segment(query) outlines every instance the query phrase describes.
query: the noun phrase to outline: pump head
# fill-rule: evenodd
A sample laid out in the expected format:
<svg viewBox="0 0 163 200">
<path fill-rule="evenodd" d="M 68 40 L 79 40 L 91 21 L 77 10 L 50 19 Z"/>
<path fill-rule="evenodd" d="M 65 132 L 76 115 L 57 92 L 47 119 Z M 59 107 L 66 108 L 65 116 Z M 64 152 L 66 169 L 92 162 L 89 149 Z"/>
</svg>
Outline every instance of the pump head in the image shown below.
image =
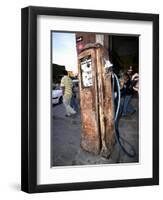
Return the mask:
<svg viewBox="0 0 163 200">
<path fill-rule="evenodd" d="M 104 57 L 104 61 L 105 65 L 104 64 L 105 71 L 106 73 L 113 72 L 113 64 L 108 60 L 110 59 L 105 59 Z"/>
</svg>

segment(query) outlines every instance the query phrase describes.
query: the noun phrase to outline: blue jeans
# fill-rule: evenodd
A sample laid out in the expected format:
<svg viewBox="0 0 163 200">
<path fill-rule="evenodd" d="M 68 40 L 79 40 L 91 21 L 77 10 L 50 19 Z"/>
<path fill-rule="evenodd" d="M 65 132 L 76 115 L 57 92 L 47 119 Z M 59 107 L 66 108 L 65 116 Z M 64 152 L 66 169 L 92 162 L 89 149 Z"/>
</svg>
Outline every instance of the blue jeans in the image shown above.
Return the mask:
<svg viewBox="0 0 163 200">
<path fill-rule="evenodd" d="M 133 95 L 127 95 L 123 97 L 121 103 L 121 108 L 122 116 L 126 116 L 128 112 L 129 114 L 130 112 L 130 114 L 136 111 L 132 106 L 130 103 L 132 96 Z"/>
<path fill-rule="evenodd" d="M 71 102 L 71 106 L 77 113 L 79 109 L 77 98 L 73 95 L 72 94 Z"/>
</svg>

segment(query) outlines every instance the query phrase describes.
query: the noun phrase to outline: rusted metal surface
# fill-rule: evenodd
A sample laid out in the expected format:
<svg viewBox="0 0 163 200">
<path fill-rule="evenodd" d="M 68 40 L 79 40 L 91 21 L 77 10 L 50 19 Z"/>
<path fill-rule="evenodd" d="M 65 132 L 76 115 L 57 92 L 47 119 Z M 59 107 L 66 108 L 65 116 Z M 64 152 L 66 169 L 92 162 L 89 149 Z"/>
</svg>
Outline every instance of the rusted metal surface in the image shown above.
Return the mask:
<svg viewBox="0 0 163 200">
<path fill-rule="evenodd" d="M 115 142 L 114 125 L 114 119 L 113 100 L 112 95 L 111 78 L 111 73 L 107 74 L 105 74 L 104 81 L 105 84 L 104 87 L 105 98 L 104 103 L 104 108 L 105 124 L 105 129 L 106 137 L 105 137 L 107 145 L 108 153 L 111 153 L 113 146 Z"/>
<path fill-rule="evenodd" d="M 81 49 L 85 47 L 85 45 L 90 44 L 94 44 L 96 41 L 96 34 L 94 33 L 89 34 L 91 33 L 85 33 L 81 32 L 83 33 L 78 32 L 77 34 L 76 32 L 76 42 L 77 52 L 80 53 Z M 82 38 L 82 40 L 78 40 L 78 38 Z"/>
<path fill-rule="evenodd" d="M 104 64 L 104 60 L 105 52 L 103 47 L 98 46 L 90 49 L 85 50 L 79 54 L 79 66 L 80 98 L 81 108 L 82 126 L 81 145 L 84 150 L 97 154 L 101 153 L 104 157 L 109 157 L 112 151 L 115 140 L 114 135 L 114 118 L 112 93 L 111 76 L 111 72 L 107 73 L 105 71 Z M 92 60 L 91 64 L 92 78 L 92 86 L 90 83 L 90 87 L 84 87 L 82 80 L 83 78 L 82 73 L 82 69 L 81 63 L 84 63 L 82 58 L 86 58 L 89 55 L 91 55 L 91 60 Z"/>
<path fill-rule="evenodd" d="M 99 109 L 100 126 L 101 136 L 101 141 L 102 145 L 101 150 L 102 155 L 106 157 L 109 157 L 112 151 L 114 143 L 115 143 L 114 130 L 114 115 L 113 106 L 112 89 L 112 85 L 111 76 L 112 76 L 111 72 L 106 72 L 104 66 L 104 57 L 106 58 L 107 56 L 105 51 L 104 48 L 101 47 L 96 49 L 97 63 L 98 81 L 97 79 L 98 87 Z"/>
<path fill-rule="evenodd" d="M 98 119 L 98 105 L 97 88 L 96 69 L 96 52 L 94 48 L 86 50 L 80 54 L 79 59 L 79 70 L 80 98 L 81 115 L 82 123 L 82 127 L 81 144 L 82 148 L 89 152 L 91 152 L 97 154 L 100 152 L 100 135 Z M 83 74 L 81 67 L 81 59 L 82 59 L 88 56 L 86 55 L 91 55 L 91 63 L 92 81 L 92 86 L 88 87 L 84 87 L 82 80 L 82 72 Z"/>
<path fill-rule="evenodd" d="M 101 147 L 101 152 L 107 152 L 107 149 L 105 137 L 106 136 L 105 131 L 105 123 L 104 106 L 104 100 L 105 96 L 104 91 L 104 80 L 103 76 L 104 71 L 104 67 L 102 67 L 102 61 L 101 57 L 102 58 L 101 54 L 103 53 L 101 49 L 102 48 L 98 48 L 96 49 L 97 63 L 97 79 L 98 93 L 96 94 L 98 97 L 99 114 L 99 120 L 100 124 L 99 122 L 100 127 L 101 141 L 102 146 Z"/>
</svg>

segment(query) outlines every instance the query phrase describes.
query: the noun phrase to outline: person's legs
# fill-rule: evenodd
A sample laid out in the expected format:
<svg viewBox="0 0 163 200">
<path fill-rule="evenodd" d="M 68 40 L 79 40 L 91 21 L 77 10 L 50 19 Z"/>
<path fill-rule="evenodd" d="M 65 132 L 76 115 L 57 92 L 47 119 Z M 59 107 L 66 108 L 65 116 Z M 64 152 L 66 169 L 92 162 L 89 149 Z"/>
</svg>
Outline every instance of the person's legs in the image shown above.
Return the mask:
<svg viewBox="0 0 163 200">
<path fill-rule="evenodd" d="M 70 105 L 73 109 L 74 107 L 74 95 L 72 95 L 70 102 Z"/>
<path fill-rule="evenodd" d="M 124 101 L 125 97 L 121 97 L 120 108 L 119 112 L 121 116 L 122 113 L 123 115 L 123 111 Z"/>
<path fill-rule="evenodd" d="M 77 98 L 75 96 L 74 101 L 74 109 L 77 113 L 79 109 L 78 106 Z"/>
<path fill-rule="evenodd" d="M 67 117 L 68 116 L 70 116 L 70 115 L 67 105 L 68 107 L 68 99 L 65 97 L 63 97 L 63 103 L 65 107 Z"/>
<path fill-rule="evenodd" d="M 78 110 L 77 100 L 75 96 L 76 95 L 72 95 L 70 106 L 77 112 Z"/>
<path fill-rule="evenodd" d="M 128 104 L 131 98 L 131 96 L 128 96 L 128 95 L 124 97 L 123 107 L 122 116 L 126 116 L 127 114 L 127 110 Z"/>
<path fill-rule="evenodd" d="M 128 112 L 129 114 L 130 112 L 130 114 L 136 111 L 135 110 L 130 104 L 130 100 L 131 102 L 132 95 L 128 95 L 126 96 L 125 96 L 123 105 L 123 109 L 122 116 L 126 116 Z"/>
<path fill-rule="evenodd" d="M 75 111 L 70 105 L 71 100 L 71 96 L 64 96 L 63 98 L 63 102 L 65 107 L 67 116 L 71 116 L 69 115 L 74 114 L 77 113 Z"/>
<path fill-rule="evenodd" d="M 137 110 L 131 105 L 131 100 L 132 98 L 130 98 L 129 102 L 128 102 L 127 111 L 129 113 L 131 114 L 134 113 Z M 131 96 L 132 97 L 132 96 Z"/>
</svg>

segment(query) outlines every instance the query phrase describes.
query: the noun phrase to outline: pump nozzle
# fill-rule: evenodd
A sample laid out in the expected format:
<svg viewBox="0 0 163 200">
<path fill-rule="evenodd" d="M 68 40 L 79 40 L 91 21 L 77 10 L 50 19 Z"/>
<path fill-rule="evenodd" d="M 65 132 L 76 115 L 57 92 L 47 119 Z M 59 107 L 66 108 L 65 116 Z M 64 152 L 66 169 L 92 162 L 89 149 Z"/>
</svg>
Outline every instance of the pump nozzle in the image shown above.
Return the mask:
<svg viewBox="0 0 163 200">
<path fill-rule="evenodd" d="M 110 59 L 105 59 L 104 57 L 105 66 L 104 64 L 105 72 L 108 73 L 113 71 L 112 67 L 113 69 L 113 64 L 108 60 Z"/>
</svg>

